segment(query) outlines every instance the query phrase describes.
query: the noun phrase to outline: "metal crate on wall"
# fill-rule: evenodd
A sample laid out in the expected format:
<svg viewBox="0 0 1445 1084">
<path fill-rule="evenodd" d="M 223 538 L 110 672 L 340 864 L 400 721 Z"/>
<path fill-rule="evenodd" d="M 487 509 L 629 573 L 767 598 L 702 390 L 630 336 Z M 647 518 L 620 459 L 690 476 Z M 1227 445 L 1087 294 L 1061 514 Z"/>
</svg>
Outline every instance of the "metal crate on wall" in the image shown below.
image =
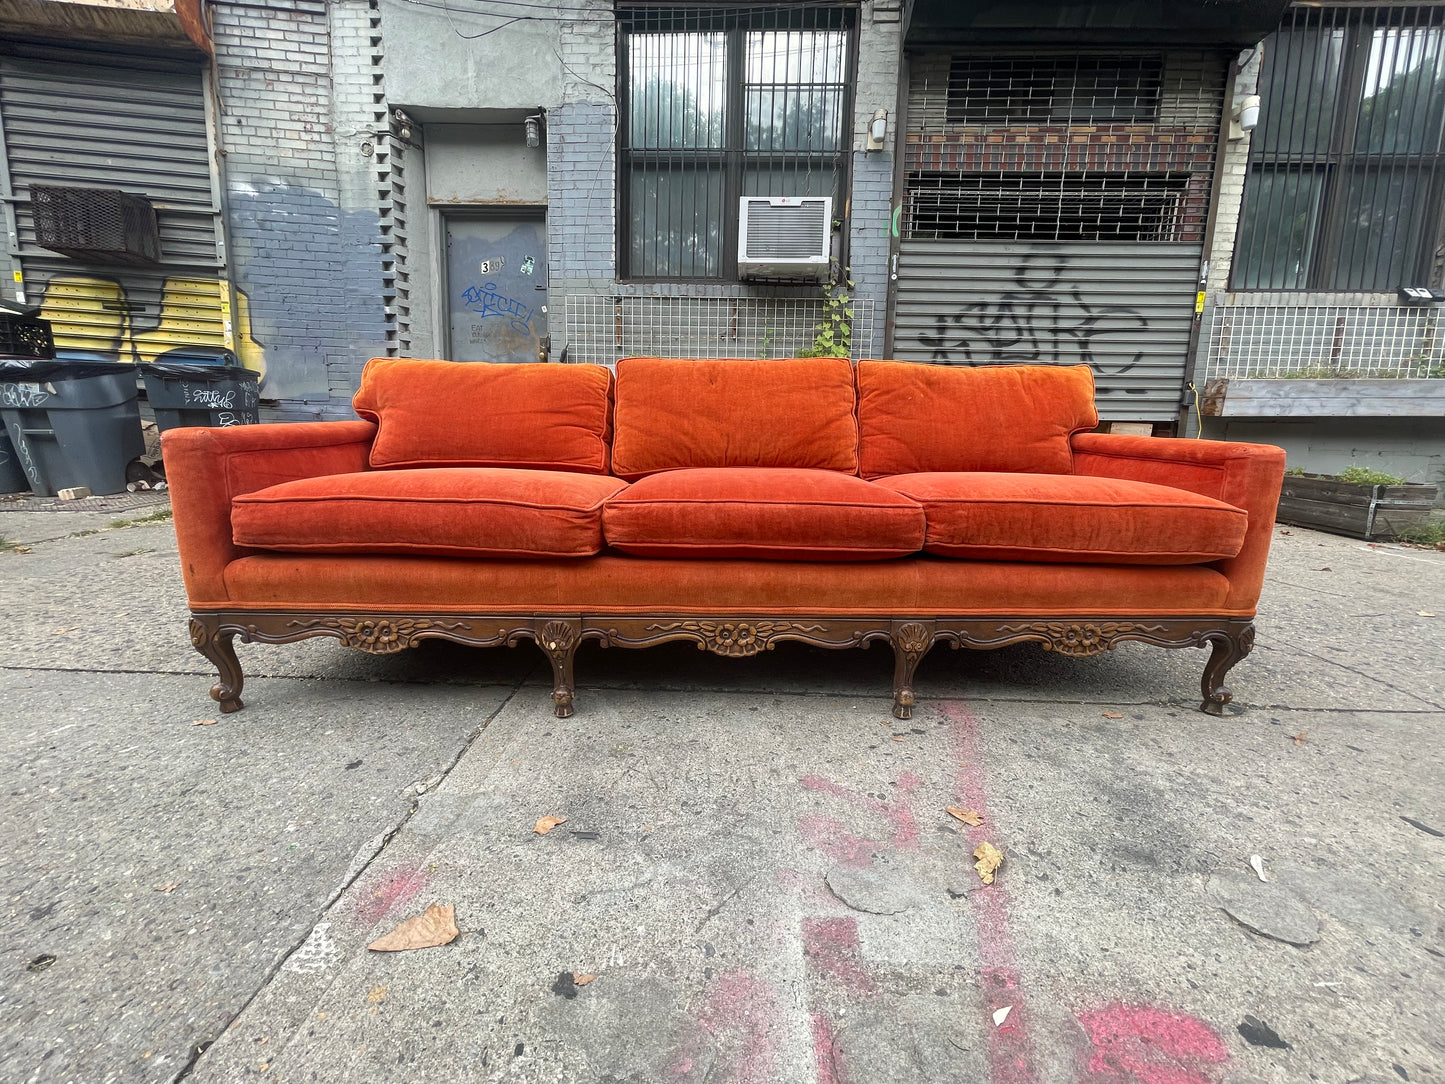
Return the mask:
<svg viewBox="0 0 1445 1084">
<path fill-rule="evenodd" d="M 161 254 L 156 214 L 150 200 L 115 189 L 30 185 L 30 197 L 37 244 L 53 251 L 84 260 L 132 264 L 152 264 L 159 261 Z"/>
</svg>

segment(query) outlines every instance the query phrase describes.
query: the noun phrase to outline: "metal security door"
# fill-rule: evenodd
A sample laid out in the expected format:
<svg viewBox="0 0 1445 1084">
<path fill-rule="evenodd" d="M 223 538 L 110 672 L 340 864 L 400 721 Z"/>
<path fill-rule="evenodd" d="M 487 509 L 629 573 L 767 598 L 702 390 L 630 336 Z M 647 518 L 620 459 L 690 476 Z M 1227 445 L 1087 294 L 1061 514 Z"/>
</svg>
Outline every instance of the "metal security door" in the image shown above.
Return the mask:
<svg viewBox="0 0 1445 1084">
<path fill-rule="evenodd" d="M 451 360 L 515 363 L 547 361 L 547 312 L 545 228 L 541 217 L 447 218 L 448 309 L 450 325 L 450 356 Z"/>
<path fill-rule="evenodd" d="M 1196 244 L 1044 243 L 904 241 L 900 255 L 894 355 L 901 360 L 958 365 L 1019 364 L 1089 365 L 1094 369 L 1099 412 L 1105 420 L 1170 420 L 1176 415 L 1190 337 L 1202 246 Z"/>
<path fill-rule="evenodd" d="M 151 360 L 159 353 L 179 345 L 227 346 L 228 289 L 222 278 L 223 256 L 219 197 L 214 173 L 201 65 L 148 57 L 124 57 L 38 46 L 36 57 L 0 56 L 0 126 L 14 199 L 12 212 L 26 299 L 51 320 L 58 350 L 126 362 Z M 161 257 L 155 264 L 117 265 L 63 256 L 37 243 L 30 197 L 30 185 L 112 188 L 148 198 L 156 209 Z"/>
</svg>

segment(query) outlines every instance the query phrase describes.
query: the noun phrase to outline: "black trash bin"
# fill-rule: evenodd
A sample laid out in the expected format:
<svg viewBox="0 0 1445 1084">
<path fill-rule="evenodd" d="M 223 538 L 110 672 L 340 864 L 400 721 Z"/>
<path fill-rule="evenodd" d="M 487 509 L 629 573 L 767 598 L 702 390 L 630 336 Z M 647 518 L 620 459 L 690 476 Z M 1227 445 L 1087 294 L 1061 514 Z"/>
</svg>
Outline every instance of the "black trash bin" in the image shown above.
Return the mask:
<svg viewBox="0 0 1445 1084">
<path fill-rule="evenodd" d="M 0 494 L 8 494 L 29 491 L 29 482 L 20 466 L 19 460 L 5 427 L 0 423 Z"/>
<path fill-rule="evenodd" d="M 148 398 L 160 431 L 183 426 L 223 427 L 259 423 L 259 373 L 241 366 L 235 354 L 222 348 L 195 347 L 174 349 L 158 356 L 156 361 L 140 366 Z"/>
<path fill-rule="evenodd" d="M 84 486 L 94 494 L 111 494 L 126 491 L 126 466 L 145 451 L 139 416 L 135 367 L 128 364 L 11 358 L 0 358 L 0 414 L 17 459 L 36 495 L 51 496 L 61 489 Z"/>
</svg>

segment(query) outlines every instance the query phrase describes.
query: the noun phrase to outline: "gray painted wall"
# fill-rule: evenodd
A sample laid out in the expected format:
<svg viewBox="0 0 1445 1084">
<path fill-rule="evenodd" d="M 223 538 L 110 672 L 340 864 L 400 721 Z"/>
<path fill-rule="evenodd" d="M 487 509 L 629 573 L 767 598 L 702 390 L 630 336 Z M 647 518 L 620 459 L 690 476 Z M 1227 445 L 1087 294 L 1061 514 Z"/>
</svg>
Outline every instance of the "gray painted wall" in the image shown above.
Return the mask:
<svg viewBox="0 0 1445 1084">
<path fill-rule="evenodd" d="M 425 126 L 427 198 L 431 205 L 494 204 L 544 205 L 547 201 L 546 151 L 543 147 L 529 148 L 525 145 L 523 124 L 519 121 L 489 125 L 432 123 Z"/>
<path fill-rule="evenodd" d="M 1353 464 L 1403 477 L 1412 482 L 1432 482 L 1445 485 L 1445 418 L 1389 419 L 1362 419 L 1232 420 L 1204 417 L 1205 438 L 1278 445 L 1286 450 L 1288 468 L 1301 468 L 1310 473 L 1333 474 Z M 1190 436 L 1197 432 L 1196 418 L 1190 417 Z M 1445 507 L 1445 494 L 1440 503 Z"/>
<path fill-rule="evenodd" d="M 526 110 L 555 105 L 562 100 L 562 69 L 556 53 L 560 24 L 553 21 L 523 21 L 496 30 L 507 18 L 470 12 L 460 3 L 445 9 L 440 5 L 426 6 L 402 0 L 381 0 L 382 25 L 385 37 L 387 94 L 392 105 L 417 112 L 425 120 L 430 110 Z M 525 8 L 517 8 L 515 14 L 526 14 Z"/>
<path fill-rule="evenodd" d="M 384 350 L 385 326 L 377 204 L 355 205 L 356 176 L 343 185 L 338 170 L 364 177 L 374 164 L 360 153 L 339 160 L 335 128 L 366 128 L 371 118 L 335 116 L 331 50 L 367 51 L 365 4 L 343 2 L 356 16 L 333 25 L 326 4 L 315 0 L 275 0 L 267 8 L 221 0 L 212 7 L 218 67 L 229 240 L 236 284 L 249 298 L 252 332 L 267 357 L 266 397 L 283 401 L 272 416 L 299 419 L 350 416 L 349 384 L 361 361 Z M 333 35 L 348 25 L 354 32 L 337 41 Z"/>
</svg>

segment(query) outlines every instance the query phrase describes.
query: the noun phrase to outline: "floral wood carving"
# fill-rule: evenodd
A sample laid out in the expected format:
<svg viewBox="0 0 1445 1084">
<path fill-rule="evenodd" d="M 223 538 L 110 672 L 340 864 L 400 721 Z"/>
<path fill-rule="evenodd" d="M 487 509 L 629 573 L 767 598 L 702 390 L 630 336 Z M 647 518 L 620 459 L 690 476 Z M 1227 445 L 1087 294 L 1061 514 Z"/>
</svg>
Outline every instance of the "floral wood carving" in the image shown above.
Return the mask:
<svg viewBox="0 0 1445 1084">
<path fill-rule="evenodd" d="M 1042 643 L 1043 650 L 1052 650 L 1062 655 L 1072 657 L 1088 657 L 1113 649 L 1121 638 L 1143 634 L 1159 636 L 1166 635 L 1167 631 L 1163 626 L 1113 622 L 1074 624 L 1055 622 L 1001 627 L 1003 632 L 1032 632 L 1045 637 Z"/>
<path fill-rule="evenodd" d="M 448 622 L 407 619 L 367 619 L 335 618 L 288 622 L 293 627 L 336 629 L 342 634 L 340 638 L 347 646 L 375 654 L 388 654 L 398 652 L 411 646 L 413 638 L 419 633 L 430 630 L 453 631 L 468 628 L 467 622 Z"/>
<path fill-rule="evenodd" d="M 539 639 L 540 646 L 549 653 L 565 653 L 573 647 L 579 634 L 573 624 L 561 621 L 549 621 L 541 627 Z"/>
<path fill-rule="evenodd" d="M 911 656 L 916 655 L 920 656 L 928 649 L 931 639 L 930 630 L 920 623 L 916 622 L 911 622 L 899 626 L 896 632 L 898 646 L 902 651 Z"/>
<path fill-rule="evenodd" d="M 727 657 L 745 657 L 754 655 L 763 650 L 772 650 L 777 636 L 786 633 L 819 633 L 825 631 L 822 625 L 804 625 L 788 622 L 713 622 L 684 621 L 646 626 L 646 632 L 686 631 L 699 636 L 699 647 Z"/>
</svg>

